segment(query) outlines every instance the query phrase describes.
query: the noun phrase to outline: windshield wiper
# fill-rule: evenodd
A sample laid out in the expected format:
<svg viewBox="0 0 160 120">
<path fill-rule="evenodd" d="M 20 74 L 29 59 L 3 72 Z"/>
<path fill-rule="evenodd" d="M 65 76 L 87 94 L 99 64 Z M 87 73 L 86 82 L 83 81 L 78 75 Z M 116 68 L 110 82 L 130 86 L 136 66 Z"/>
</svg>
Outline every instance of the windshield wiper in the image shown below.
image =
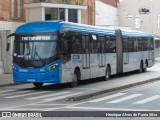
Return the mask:
<svg viewBox="0 0 160 120">
<path fill-rule="evenodd" d="M 43 61 L 39 54 L 36 50 L 36 45 L 35 47 L 35 51 L 34 52 L 38 57 L 41 62 L 42 64 L 43 62 Z M 34 57 L 35 57 L 35 56 L 34 55 Z"/>
<path fill-rule="evenodd" d="M 20 59 L 20 63 L 23 61 L 26 56 L 30 55 L 30 50 L 29 48 L 29 52 L 28 52 Z"/>
</svg>

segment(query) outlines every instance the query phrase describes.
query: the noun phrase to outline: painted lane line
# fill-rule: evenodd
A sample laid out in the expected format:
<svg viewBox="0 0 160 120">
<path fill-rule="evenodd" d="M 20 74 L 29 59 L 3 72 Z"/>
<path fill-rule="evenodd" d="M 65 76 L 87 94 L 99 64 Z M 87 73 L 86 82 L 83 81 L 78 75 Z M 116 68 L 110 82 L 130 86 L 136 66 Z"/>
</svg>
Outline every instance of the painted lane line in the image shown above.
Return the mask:
<svg viewBox="0 0 160 120">
<path fill-rule="evenodd" d="M 16 98 L 26 96 L 38 94 L 44 93 L 48 93 L 45 91 L 41 92 L 36 92 L 25 94 L 16 95 L 5 97 L 3 98 Z"/>
<path fill-rule="evenodd" d="M 20 91 L 16 92 L 17 91 L 8 93 L 0 94 L 0 96 L 4 96 L 16 94 L 25 93 L 30 93 L 32 91 Z"/>
<path fill-rule="evenodd" d="M 27 98 L 25 99 L 31 100 L 43 98 L 48 97 L 52 97 L 65 94 L 72 93 L 70 92 L 62 92 L 60 93 L 55 93 L 44 95 L 33 97 Z"/>
<path fill-rule="evenodd" d="M 150 97 L 136 102 L 133 104 L 142 104 L 153 101 L 154 100 L 159 99 L 160 97 L 160 95 L 157 95 Z"/>
<path fill-rule="evenodd" d="M 100 102 L 101 101 L 110 99 L 116 97 L 121 96 L 127 93 L 118 93 L 116 94 L 115 94 L 107 96 L 100 98 L 89 101 L 87 102 Z"/>
<path fill-rule="evenodd" d="M 77 92 L 79 93 L 75 93 L 67 95 L 57 97 L 53 98 L 44 99 L 42 100 L 49 101 L 53 101 L 66 98 L 67 97 L 74 95 L 82 94 L 84 92 Z"/>
<path fill-rule="evenodd" d="M 0 91 L 0 93 L 4 93 L 14 91 L 16 90 L 6 90 L 4 91 Z"/>
<path fill-rule="evenodd" d="M 143 95 L 141 94 L 134 94 L 132 95 L 131 95 L 121 98 L 108 102 L 106 103 L 119 103 L 130 99 Z"/>
</svg>

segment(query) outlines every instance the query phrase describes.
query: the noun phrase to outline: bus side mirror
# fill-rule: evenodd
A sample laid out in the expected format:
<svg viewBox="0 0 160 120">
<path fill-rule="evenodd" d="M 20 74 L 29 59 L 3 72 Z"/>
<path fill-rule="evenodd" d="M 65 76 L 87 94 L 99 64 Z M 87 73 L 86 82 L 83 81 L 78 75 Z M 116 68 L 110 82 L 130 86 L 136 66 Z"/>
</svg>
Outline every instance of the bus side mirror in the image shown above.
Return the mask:
<svg viewBox="0 0 160 120">
<path fill-rule="evenodd" d="M 10 47 L 10 43 L 8 41 L 9 38 L 16 35 L 16 33 L 13 33 L 7 36 L 7 43 L 6 50 L 8 53 L 8 54 L 12 56 L 9 52 Z"/>
<path fill-rule="evenodd" d="M 7 43 L 6 51 L 8 52 L 10 48 L 10 43 Z"/>
</svg>

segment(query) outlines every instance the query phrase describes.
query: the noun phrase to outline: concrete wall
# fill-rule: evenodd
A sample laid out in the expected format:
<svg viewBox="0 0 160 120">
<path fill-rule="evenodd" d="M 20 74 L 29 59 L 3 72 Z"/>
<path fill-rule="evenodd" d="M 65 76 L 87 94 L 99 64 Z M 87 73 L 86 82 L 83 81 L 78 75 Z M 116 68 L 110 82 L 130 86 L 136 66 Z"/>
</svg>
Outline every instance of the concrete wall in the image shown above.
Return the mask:
<svg viewBox="0 0 160 120">
<path fill-rule="evenodd" d="M 97 7 L 95 7 L 96 13 L 95 12 L 96 20 L 96 25 L 99 26 L 118 26 L 118 13 L 117 8 L 110 5 L 106 4 L 103 2 L 96 0 L 95 6 Z"/>
<path fill-rule="evenodd" d="M 12 22 L 8 22 L 0 21 L 0 74 L 7 73 L 11 73 L 12 71 L 12 66 L 11 68 L 12 60 L 12 56 L 9 55 L 6 51 L 7 40 L 7 36 L 12 33 L 16 31 L 14 30 L 19 26 L 23 24 L 23 23 Z M 13 48 L 13 38 L 11 39 L 9 41 L 11 44 L 11 48 L 9 52 L 10 54 Z"/>
<path fill-rule="evenodd" d="M 0 71 L 1 75 L 3 73 L 11 73 L 12 72 L 11 65 L 12 61 L 12 57 L 8 54 L 7 54 L 6 50 L 7 40 L 6 36 L 12 33 L 11 32 L 10 30 L 5 30 L 7 31 L 3 30 L 2 31 L 0 30 L 1 46 L 0 45 L 1 50 L 0 57 L 0 64 L 1 62 L 0 67 Z"/>
<path fill-rule="evenodd" d="M 158 28 L 158 16 L 160 13 L 160 8 L 158 3 L 160 2 L 159 0 L 125 0 L 121 2 L 120 2 L 118 6 L 119 12 L 119 22 L 120 26 L 132 27 L 131 28 L 133 29 L 142 31 L 158 35 L 160 36 L 160 28 Z M 142 8 L 146 8 L 151 12 L 149 12 L 145 14 L 139 13 L 139 9 L 141 9 Z M 137 16 L 139 16 L 139 20 L 140 28 L 135 28 L 135 24 L 136 22 Z M 127 17 L 128 15 L 128 19 Z"/>
<path fill-rule="evenodd" d="M 44 21 L 45 20 L 44 9 L 43 7 L 36 7 L 34 8 L 27 8 L 26 11 L 26 22 L 39 21 Z"/>
</svg>

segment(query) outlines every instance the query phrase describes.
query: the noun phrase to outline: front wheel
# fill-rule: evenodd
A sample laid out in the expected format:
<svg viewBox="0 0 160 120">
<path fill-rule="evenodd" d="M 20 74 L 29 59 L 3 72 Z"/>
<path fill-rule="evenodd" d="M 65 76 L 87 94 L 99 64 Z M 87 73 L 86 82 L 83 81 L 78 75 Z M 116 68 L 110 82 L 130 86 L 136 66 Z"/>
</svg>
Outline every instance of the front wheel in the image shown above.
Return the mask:
<svg viewBox="0 0 160 120">
<path fill-rule="evenodd" d="M 43 84 L 44 83 L 33 82 L 33 85 L 37 88 L 42 88 Z"/>
<path fill-rule="evenodd" d="M 78 84 L 78 74 L 75 72 L 72 77 L 72 81 L 70 83 L 70 87 L 76 87 Z"/>
</svg>

